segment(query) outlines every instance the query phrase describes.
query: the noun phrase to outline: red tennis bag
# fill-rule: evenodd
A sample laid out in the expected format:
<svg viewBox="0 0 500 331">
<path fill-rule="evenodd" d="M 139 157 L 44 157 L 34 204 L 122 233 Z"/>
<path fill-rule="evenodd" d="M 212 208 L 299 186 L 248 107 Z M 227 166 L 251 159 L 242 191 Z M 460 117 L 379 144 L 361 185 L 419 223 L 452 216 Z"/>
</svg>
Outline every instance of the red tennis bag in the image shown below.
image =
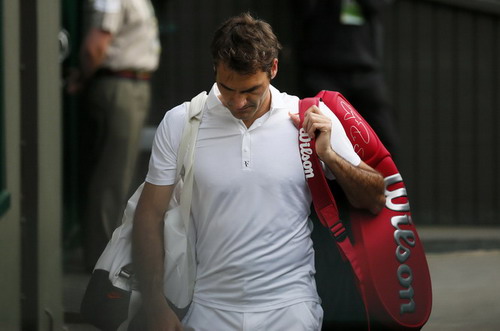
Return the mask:
<svg viewBox="0 0 500 331">
<path fill-rule="evenodd" d="M 342 124 L 356 152 L 363 161 L 381 173 L 385 180 L 386 206 L 378 215 L 350 207 L 350 223 L 352 238 L 347 235 L 345 224 L 340 219 L 336 204 L 323 173 L 322 167 L 314 149 L 314 139 L 309 138 L 301 127 L 299 137 L 299 143 L 305 174 L 312 194 L 314 207 L 319 219 L 323 225 L 329 228 L 343 257 L 349 261 L 356 279 L 357 287 L 363 301 L 368 321 L 368 329 L 372 323 L 381 324 L 388 329 L 402 330 L 419 329 L 426 323 L 430 315 L 432 303 L 431 281 L 424 251 L 411 216 L 407 192 L 401 176 L 390 155 L 373 130 L 367 123 L 339 92 L 322 91 L 314 98 L 307 98 L 300 101 L 300 109 L 301 125 L 306 110 L 322 101 L 333 111 Z"/>
</svg>

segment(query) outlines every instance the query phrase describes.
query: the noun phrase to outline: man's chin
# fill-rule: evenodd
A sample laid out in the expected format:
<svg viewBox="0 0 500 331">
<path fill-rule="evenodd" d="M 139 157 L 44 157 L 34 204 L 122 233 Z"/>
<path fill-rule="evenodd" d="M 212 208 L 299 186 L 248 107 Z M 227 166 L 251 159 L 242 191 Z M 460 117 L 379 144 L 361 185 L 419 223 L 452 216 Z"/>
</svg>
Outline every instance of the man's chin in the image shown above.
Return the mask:
<svg viewBox="0 0 500 331">
<path fill-rule="evenodd" d="M 232 113 L 234 117 L 238 119 L 243 120 L 249 119 L 252 115 L 253 113 L 252 108 L 248 108 L 246 109 L 233 111 Z"/>
</svg>

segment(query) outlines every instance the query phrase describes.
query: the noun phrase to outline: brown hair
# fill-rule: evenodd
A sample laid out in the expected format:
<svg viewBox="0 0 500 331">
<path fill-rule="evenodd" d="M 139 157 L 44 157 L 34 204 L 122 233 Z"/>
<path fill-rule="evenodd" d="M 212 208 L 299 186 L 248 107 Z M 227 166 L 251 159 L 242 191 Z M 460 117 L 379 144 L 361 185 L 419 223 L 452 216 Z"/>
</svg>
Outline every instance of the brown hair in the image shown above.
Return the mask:
<svg viewBox="0 0 500 331">
<path fill-rule="evenodd" d="M 228 68 L 242 74 L 253 74 L 260 70 L 266 72 L 270 75 L 274 59 L 278 57 L 278 54 L 281 49 L 281 45 L 269 24 L 262 20 L 255 19 L 248 13 L 244 13 L 229 19 L 220 26 L 215 33 L 211 46 L 212 55 L 215 68 L 221 62 L 228 66 Z"/>
</svg>

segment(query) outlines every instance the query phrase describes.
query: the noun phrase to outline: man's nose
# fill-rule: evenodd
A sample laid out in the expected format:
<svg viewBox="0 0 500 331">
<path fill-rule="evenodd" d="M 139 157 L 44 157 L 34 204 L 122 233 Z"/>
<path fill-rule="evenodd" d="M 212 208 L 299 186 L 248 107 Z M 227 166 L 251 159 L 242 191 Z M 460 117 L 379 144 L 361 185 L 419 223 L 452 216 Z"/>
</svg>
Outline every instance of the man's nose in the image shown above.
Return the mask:
<svg viewBox="0 0 500 331">
<path fill-rule="evenodd" d="M 236 108 L 237 109 L 243 108 L 247 103 L 247 99 L 245 95 L 243 94 L 235 94 L 232 98 L 231 103 L 232 107 Z"/>
</svg>

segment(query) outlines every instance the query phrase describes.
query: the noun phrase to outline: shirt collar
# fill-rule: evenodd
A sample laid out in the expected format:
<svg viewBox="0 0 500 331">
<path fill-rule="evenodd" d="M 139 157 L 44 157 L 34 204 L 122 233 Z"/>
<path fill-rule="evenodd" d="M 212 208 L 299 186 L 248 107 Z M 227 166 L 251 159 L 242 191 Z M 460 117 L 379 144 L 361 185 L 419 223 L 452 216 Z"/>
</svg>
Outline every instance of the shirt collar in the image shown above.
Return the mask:
<svg viewBox="0 0 500 331">
<path fill-rule="evenodd" d="M 270 85 L 271 99 L 271 106 L 270 110 L 271 112 L 276 109 L 286 108 L 284 100 L 281 92 L 272 85 Z M 206 102 L 209 110 L 210 109 L 220 106 L 224 107 L 218 96 L 221 95 L 216 83 L 214 83 L 210 91 Z"/>
<path fill-rule="evenodd" d="M 286 108 L 286 105 L 282 93 L 272 85 L 270 85 L 271 97 L 271 109 L 269 110 L 273 111 L 276 109 L 281 109 Z"/>
<path fill-rule="evenodd" d="M 222 103 L 218 97 L 220 94 L 219 90 L 216 83 L 214 83 L 208 95 L 208 97 L 206 103 L 208 107 L 209 110 L 218 106 L 223 106 Z"/>
</svg>

